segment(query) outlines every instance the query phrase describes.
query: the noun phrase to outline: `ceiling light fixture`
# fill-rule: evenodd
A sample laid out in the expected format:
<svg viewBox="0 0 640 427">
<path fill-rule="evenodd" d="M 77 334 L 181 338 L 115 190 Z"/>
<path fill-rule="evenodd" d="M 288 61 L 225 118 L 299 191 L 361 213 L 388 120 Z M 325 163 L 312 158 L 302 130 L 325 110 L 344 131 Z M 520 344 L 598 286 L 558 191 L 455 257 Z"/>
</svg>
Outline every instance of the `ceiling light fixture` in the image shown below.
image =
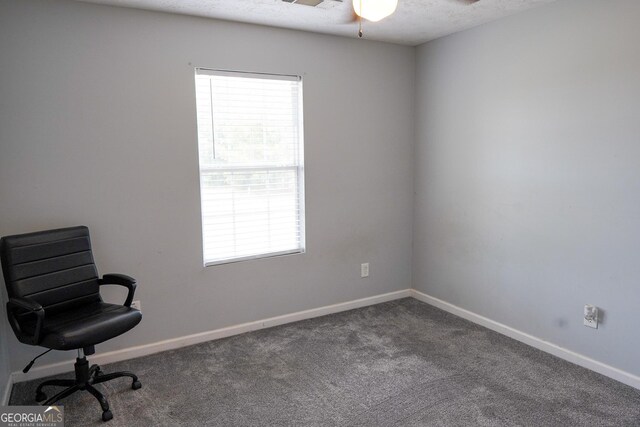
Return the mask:
<svg viewBox="0 0 640 427">
<path fill-rule="evenodd" d="M 362 18 L 372 22 L 377 22 L 394 13 L 397 7 L 398 0 L 353 0 L 353 7 L 356 14 Z"/>
</svg>

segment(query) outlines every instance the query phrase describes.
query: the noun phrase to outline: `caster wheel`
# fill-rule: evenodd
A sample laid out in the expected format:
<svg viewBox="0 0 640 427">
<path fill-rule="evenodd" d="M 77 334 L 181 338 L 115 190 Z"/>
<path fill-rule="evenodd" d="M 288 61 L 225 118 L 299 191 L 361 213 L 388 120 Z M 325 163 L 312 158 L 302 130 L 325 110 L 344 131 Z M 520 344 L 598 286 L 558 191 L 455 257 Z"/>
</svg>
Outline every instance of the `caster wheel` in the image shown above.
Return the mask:
<svg viewBox="0 0 640 427">
<path fill-rule="evenodd" d="M 132 389 L 135 390 L 142 388 L 140 387 L 142 386 L 140 381 L 137 380 L 132 383 Z"/>
<path fill-rule="evenodd" d="M 36 400 L 37 402 L 41 402 L 47 400 L 47 398 L 46 394 L 42 392 L 38 392 L 36 395 Z"/>
<path fill-rule="evenodd" d="M 111 411 L 109 410 L 105 411 L 104 411 L 102 415 L 102 420 L 105 422 L 111 420 L 113 417 L 113 415 Z"/>
</svg>

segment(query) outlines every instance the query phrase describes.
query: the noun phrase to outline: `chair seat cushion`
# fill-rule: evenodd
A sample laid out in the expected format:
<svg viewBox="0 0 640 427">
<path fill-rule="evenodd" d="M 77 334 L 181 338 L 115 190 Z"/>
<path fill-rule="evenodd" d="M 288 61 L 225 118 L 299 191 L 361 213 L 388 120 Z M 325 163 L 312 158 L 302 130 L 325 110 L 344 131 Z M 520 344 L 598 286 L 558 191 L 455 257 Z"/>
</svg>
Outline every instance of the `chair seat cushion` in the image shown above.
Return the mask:
<svg viewBox="0 0 640 427">
<path fill-rule="evenodd" d="M 45 311 L 43 327 L 42 340 L 38 345 L 58 350 L 71 350 L 86 347 L 100 343 L 122 334 L 136 326 L 141 321 L 142 315 L 140 311 L 126 306 L 110 304 L 99 301 L 48 316 Z M 24 325 L 27 333 L 33 333 L 34 324 Z"/>
</svg>

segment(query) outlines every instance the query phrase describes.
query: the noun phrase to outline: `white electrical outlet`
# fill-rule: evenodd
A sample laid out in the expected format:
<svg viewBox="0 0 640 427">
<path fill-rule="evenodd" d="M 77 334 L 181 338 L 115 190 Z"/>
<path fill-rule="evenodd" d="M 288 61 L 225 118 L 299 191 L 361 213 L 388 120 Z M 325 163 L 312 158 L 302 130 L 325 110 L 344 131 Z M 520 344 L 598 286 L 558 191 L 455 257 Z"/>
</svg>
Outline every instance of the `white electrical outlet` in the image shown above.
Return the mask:
<svg viewBox="0 0 640 427">
<path fill-rule="evenodd" d="M 598 328 L 598 307 L 588 304 L 584 306 L 584 317 L 583 322 L 585 326 L 590 327 L 596 329 Z"/>
<path fill-rule="evenodd" d="M 131 303 L 131 308 L 133 308 L 141 311 L 141 302 L 140 300 L 136 300 Z"/>
<path fill-rule="evenodd" d="M 362 263 L 361 266 L 361 276 L 362 278 L 369 277 L 369 263 Z"/>
</svg>

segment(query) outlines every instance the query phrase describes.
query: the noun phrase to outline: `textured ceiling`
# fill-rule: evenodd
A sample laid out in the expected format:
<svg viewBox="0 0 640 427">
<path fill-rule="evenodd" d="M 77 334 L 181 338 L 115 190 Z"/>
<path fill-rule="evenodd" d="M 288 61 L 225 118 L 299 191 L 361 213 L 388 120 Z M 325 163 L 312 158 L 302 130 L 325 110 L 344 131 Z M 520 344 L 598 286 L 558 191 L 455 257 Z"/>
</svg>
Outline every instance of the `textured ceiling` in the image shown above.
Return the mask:
<svg viewBox="0 0 640 427">
<path fill-rule="evenodd" d="M 86 2 L 153 10 L 258 24 L 352 37 L 357 37 L 357 23 L 349 22 L 351 15 L 351 0 L 338 1 L 334 0 L 326 0 L 316 7 L 287 3 L 280 0 L 78 0 Z M 390 17 L 376 23 L 363 22 L 364 38 L 409 45 L 415 45 L 537 6 L 555 1 L 556 0 L 481 0 L 473 4 L 468 4 L 468 0 L 399 0 L 397 11 Z"/>
</svg>

